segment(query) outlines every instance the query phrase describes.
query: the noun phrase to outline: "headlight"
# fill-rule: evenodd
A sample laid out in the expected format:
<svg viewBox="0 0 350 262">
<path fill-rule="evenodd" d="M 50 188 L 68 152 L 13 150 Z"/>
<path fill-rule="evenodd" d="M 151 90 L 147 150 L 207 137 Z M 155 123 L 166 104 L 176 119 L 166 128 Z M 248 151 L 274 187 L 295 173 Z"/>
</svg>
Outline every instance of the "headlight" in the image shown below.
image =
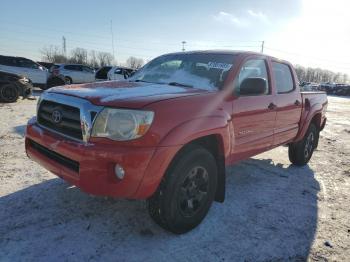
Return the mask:
<svg viewBox="0 0 350 262">
<path fill-rule="evenodd" d="M 37 101 L 36 110 L 38 116 L 38 112 L 41 101 L 42 100 L 41 96 L 40 96 Z"/>
<path fill-rule="evenodd" d="M 154 112 L 149 111 L 131 110 L 120 109 L 104 108 L 98 115 L 94 123 L 91 136 L 94 137 L 104 137 L 119 141 L 125 141 L 135 139 L 140 137 L 144 135 L 148 130 L 153 120 Z"/>
<path fill-rule="evenodd" d="M 29 79 L 24 77 L 18 80 L 20 81 L 20 82 L 24 84 L 28 84 L 29 83 Z"/>
</svg>

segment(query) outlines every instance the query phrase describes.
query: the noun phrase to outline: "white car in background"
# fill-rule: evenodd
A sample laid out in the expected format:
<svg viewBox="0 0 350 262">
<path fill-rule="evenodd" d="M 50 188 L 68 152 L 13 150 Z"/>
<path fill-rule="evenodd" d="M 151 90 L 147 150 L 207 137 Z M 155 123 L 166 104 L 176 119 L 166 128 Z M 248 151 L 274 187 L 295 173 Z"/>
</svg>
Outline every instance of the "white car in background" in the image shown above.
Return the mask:
<svg viewBox="0 0 350 262">
<path fill-rule="evenodd" d="M 45 88 L 49 74 L 47 69 L 39 64 L 29 59 L 21 57 L 5 56 L 0 56 L 0 70 L 2 71 L 24 76 L 29 79 L 31 83 L 35 86 L 42 87 L 40 88 Z"/>
<path fill-rule="evenodd" d="M 131 76 L 134 72 L 134 71 L 136 71 L 131 68 L 119 66 L 104 66 L 97 71 L 95 77 L 97 81 L 115 80 L 118 81 L 124 80 Z"/>
<path fill-rule="evenodd" d="M 95 70 L 91 67 L 85 65 L 77 64 L 56 64 L 49 70 L 51 71 L 53 75 L 59 75 L 63 77 L 65 81 L 66 84 L 95 82 Z"/>
</svg>

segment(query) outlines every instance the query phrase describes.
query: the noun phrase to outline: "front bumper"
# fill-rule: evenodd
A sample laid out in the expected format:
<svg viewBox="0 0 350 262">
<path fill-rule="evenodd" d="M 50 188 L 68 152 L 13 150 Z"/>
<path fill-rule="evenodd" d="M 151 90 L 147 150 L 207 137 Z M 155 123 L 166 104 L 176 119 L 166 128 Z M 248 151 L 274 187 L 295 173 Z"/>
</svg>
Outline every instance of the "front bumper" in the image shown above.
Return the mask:
<svg viewBox="0 0 350 262">
<path fill-rule="evenodd" d="M 32 118 L 28 123 L 26 131 L 25 146 L 28 157 L 37 162 L 48 170 L 84 191 L 91 194 L 96 195 L 110 196 L 128 198 L 146 198 L 152 194 L 158 185 L 168 163 L 159 163 L 159 159 L 164 158 L 164 150 L 169 150 L 173 152 L 175 148 L 164 149 L 158 150 L 153 147 L 116 147 L 112 140 L 110 144 L 87 143 L 87 144 L 76 142 L 52 132 L 40 126 L 36 123 L 36 118 Z M 125 177 L 121 180 L 117 178 L 114 173 L 114 168 L 117 163 L 125 169 Z M 141 184 L 148 170 L 152 171 L 145 180 L 147 184 Z"/>
</svg>

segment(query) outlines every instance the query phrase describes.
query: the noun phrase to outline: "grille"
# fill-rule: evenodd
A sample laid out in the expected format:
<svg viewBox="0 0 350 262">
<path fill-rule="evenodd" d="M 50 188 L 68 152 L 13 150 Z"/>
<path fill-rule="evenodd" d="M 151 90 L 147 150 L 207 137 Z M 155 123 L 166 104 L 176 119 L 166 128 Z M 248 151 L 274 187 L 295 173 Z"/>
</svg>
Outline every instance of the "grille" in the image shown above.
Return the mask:
<svg viewBox="0 0 350 262">
<path fill-rule="evenodd" d="M 60 164 L 78 173 L 79 173 L 79 162 L 77 162 L 59 154 L 53 151 L 52 151 L 45 147 L 37 143 L 32 140 L 28 139 L 28 142 L 29 146 L 30 146 L 38 152 L 42 154 Z"/>
<path fill-rule="evenodd" d="M 38 117 L 38 123 L 43 126 L 51 129 L 68 136 L 81 140 L 83 139 L 81 126 L 80 119 L 80 109 L 75 107 L 47 100 L 43 100 L 40 104 L 37 119 Z M 53 112 L 54 112 L 60 116 L 54 117 Z"/>
</svg>

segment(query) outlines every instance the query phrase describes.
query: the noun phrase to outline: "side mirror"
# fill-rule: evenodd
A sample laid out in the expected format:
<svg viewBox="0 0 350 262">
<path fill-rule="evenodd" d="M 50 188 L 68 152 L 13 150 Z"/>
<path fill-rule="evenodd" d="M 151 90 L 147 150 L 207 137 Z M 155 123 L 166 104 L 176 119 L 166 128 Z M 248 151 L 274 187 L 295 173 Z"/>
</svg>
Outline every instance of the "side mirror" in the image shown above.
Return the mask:
<svg viewBox="0 0 350 262">
<path fill-rule="evenodd" d="M 248 78 L 244 79 L 240 86 L 240 95 L 261 95 L 266 94 L 267 90 L 267 83 L 266 79 L 262 78 Z"/>
</svg>

